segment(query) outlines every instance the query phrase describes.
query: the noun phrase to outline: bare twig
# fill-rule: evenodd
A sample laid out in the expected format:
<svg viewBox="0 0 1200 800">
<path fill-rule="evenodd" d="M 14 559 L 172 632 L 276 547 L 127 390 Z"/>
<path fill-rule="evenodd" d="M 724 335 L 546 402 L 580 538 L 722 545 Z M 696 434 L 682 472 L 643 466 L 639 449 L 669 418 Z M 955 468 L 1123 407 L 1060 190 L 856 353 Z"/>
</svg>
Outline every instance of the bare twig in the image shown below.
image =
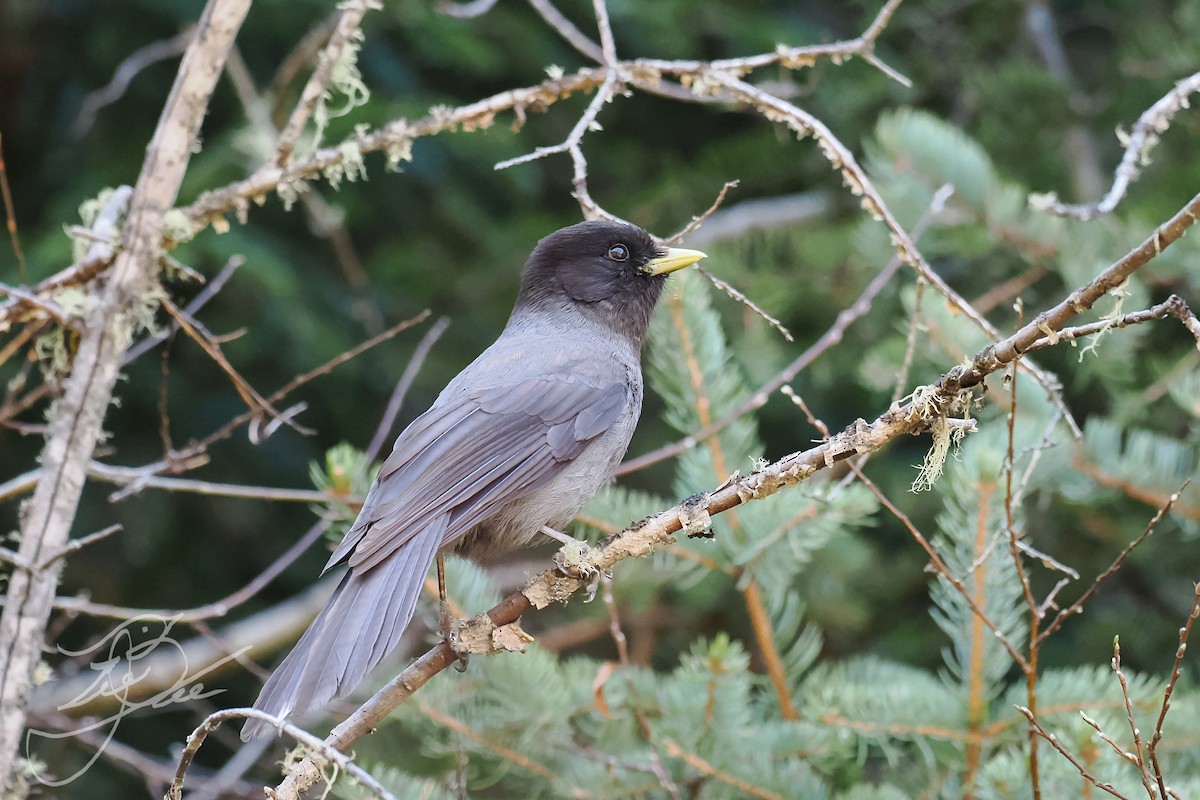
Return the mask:
<svg viewBox="0 0 1200 800">
<path fill-rule="evenodd" d="M 782 121 L 799 136 L 812 135 L 817 140 L 830 163 L 841 172 L 844 181 L 853 193 L 862 197 L 861 203 L 866 210 L 888 228 L 894 246 L 901 259 L 910 266 L 993 341 L 1003 338 L 999 331 L 939 276 L 927 262 L 909 235 L 899 223 L 850 150 L 843 145 L 827 126 L 813 115 L 730 74 L 714 71 L 711 79 L 733 90 L 771 119 Z M 1022 360 L 1019 365 L 1034 377 L 1054 404 L 1060 408 L 1077 438 L 1083 435 L 1061 398 L 1060 385 L 1055 377 L 1026 360 Z"/>
<path fill-rule="evenodd" d="M 1160 135 L 1168 130 L 1175 115 L 1184 108 L 1188 107 L 1188 97 L 1200 90 L 1200 71 L 1179 82 L 1166 94 L 1141 115 L 1129 133 L 1120 136 L 1125 147 L 1123 157 L 1115 172 L 1113 184 L 1105 196 L 1098 203 L 1075 205 L 1058 203 L 1051 197 L 1035 197 L 1030 199 L 1034 205 L 1054 214 L 1088 220 L 1111 212 L 1124 197 L 1131 183 L 1137 179 L 1141 167 L 1149 163 L 1149 153 L 1157 145 Z"/>
<path fill-rule="evenodd" d="M 536 160 L 555 153 L 567 152 L 571 157 L 573 165 L 573 193 L 587 219 L 616 219 L 612 215 L 599 206 L 590 196 L 587 186 L 587 163 L 582 153 L 581 142 L 585 133 L 598 127 L 596 119 L 603 105 L 612 99 L 619 72 L 610 68 L 594 97 L 570 132 L 566 140 L 558 145 L 537 148 L 534 152 L 498 163 L 494 168 L 499 170 Z"/>
<path fill-rule="evenodd" d="M 123 525 L 115 524 L 95 532 L 76 539 L 71 539 L 59 550 L 49 555 L 36 568 L 40 570 L 46 570 L 55 564 L 59 560 L 70 554 L 78 551 L 87 546 L 123 530 Z"/>
<path fill-rule="evenodd" d="M 498 0 L 471 0 L 459 3 L 452 0 L 439 0 L 437 10 L 441 13 L 452 17 L 464 19 L 474 18 L 487 13 L 495 6 Z"/>
<path fill-rule="evenodd" d="M 273 725 L 277 730 L 313 751 L 316 757 L 328 764 L 332 764 L 346 773 L 373 796 L 386 800 L 397 800 L 394 796 L 385 789 L 368 773 L 357 765 L 345 754 L 331 747 L 309 732 L 256 709 L 248 708 L 239 708 L 219 711 L 209 715 L 188 737 L 184 749 L 180 756 L 178 769 L 166 795 L 169 800 L 182 800 L 183 783 L 190 764 L 207 737 L 225 721 L 233 719 L 257 719 Z"/>
<path fill-rule="evenodd" d="M 597 22 L 603 57 L 603 63 L 611 67 L 617 63 L 617 58 L 615 42 L 609 18 L 607 6 L 605 0 L 593 0 L 593 7 Z"/>
<path fill-rule="evenodd" d="M 1170 699 L 1182 673 L 1182 662 L 1187 646 L 1187 641 L 1193 624 L 1200 615 L 1200 583 L 1194 585 L 1193 603 L 1184 625 L 1178 631 L 1179 644 L 1176 651 L 1171 675 L 1165 688 L 1162 703 L 1153 734 L 1147 749 L 1147 754 L 1153 769 L 1160 793 L 1160 797 L 1167 797 L 1168 793 L 1162 769 L 1157 756 L 1157 747 L 1163 736 L 1163 726 L 1170 707 Z"/>
<path fill-rule="evenodd" d="M 0 136 L 0 195 L 3 201 L 7 228 L 9 232 L 18 269 L 18 280 L 23 283 L 27 280 L 27 271 L 19 236 L 14 204 L 9 184 L 7 172 L 7 166 L 4 158 L 2 133 Z"/>
<path fill-rule="evenodd" d="M 692 217 L 691 221 L 681 229 L 664 240 L 665 244 L 674 244 L 680 242 L 691 233 L 695 231 L 721 207 L 730 191 L 739 185 L 741 181 L 734 179 L 725 182 L 711 205 L 702 214 Z"/>
<path fill-rule="evenodd" d="M 237 269 L 244 265 L 246 259 L 238 254 L 230 257 L 222 268 L 204 287 L 183 309 L 184 316 L 192 319 L 225 285 Z M 127 350 L 123 362 L 126 366 L 172 335 L 180 327 L 174 319 L 168 329 L 149 336 Z"/>
<path fill-rule="evenodd" d="M 188 609 L 157 609 L 135 608 L 95 603 L 83 597 L 57 597 L 53 606 L 59 610 L 88 614 L 94 616 L 123 620 L 148 615 L 169 618 L 177 622 L 187 623 L 224 616 L 253 597 L 280 574 L 311 546 L 320 540 L 331 524 L 326 520 L 320 520 L 308 529 L 305 534 L 266 568 L 248 583 L 234 592 L 218 600 Z"/>
<path fill-rule="evenodd" d="M 776 318 L 767 312 L 743 293 L 725 281 L 719 278 L 702 268 L 696 267 L 698 271 L 715 286 L 731 298 L 743 304 L 752 312 L 764 320 L 789 342 L 795 342 L 794 338 L 790 331 Z"/>
<path fill-rule="evenodd" d="M 280 413 L 245 380 L 228 361 L 222 352 L 218 343 L 173 303 L 168 298 L 162 298 L 162 304 L 172 318 L 201 348 L 227 376 L 237 392 L 249 409 L 253 417 L 258 418 L 264 415 L 280 417 Z"/>
<path fill-rule="evenodd" d="M 711 777 L 735 789 L 741 796 L 757 798 L 759 800 L 784 800 L 783 796 L 757 786 L 753 783 L 722 771 L 698 755 L 684 749 L 674 741 L 669 739 L 664 742 L 668 755 L 680 759 L 704 775 Z"/>
<path fill-rule="evenodd" d="M 603 63 L 604 56 L 600 46 L 589 38 L 568 19 L 548 0 L 529 0 L 529 3 L 548 25 L 561 35 L 564 39 L 583 55 L 598 63 Z"/>
<path fill-rule="evenodd" d="M 1065 328 L 1034 341 L 1024 352 L 1028 352 L 1054 345 L 1061 341 L 1074 342 L 1081 338 L 1101 334 L 1109 330 L 1123 328 L 1155 320 L 1160 320 L 1173 316 L 1180 320 L 1194 336 L 1200 337 L 1200 329 L 1191 332 L 1189 322 L 1196 319 L 1183 299 L 1177 295 L 1171 295 L 1166 300 L 1147 309 L 1083 325 Z"/>
<path fill-rule="evenodd" d="M 86 95 L 71 129 L 74 138 L 82 138 L 91 128 L 99 111 L 122 97 L 133 80 L 148 67 L 160 61 L 175 57 L 183 53 L 196 33 L 197 25 L 190 25 L 176 36 L 150 43 L 133 52 L 121 62 L 107 85 Z"/>
<path fill-rule="evenodd" d="M 1177 503 L 1183 490 L 1190 484 L 1190 479 L 1168 498 L 1166 504 L 1162 506 L 1149 522 L 1141 534 L 1126 546 L 1103 572 L 1099 574 L 1085 592 L 1072 604 L 1059 612 L 1034 641 L 1039 645 L 1061 627 L 1068 618 L 1082 612 L 1083 607 L 1098 590 L 1101 584 L 1118 571 L 1124 561 L 1132 551 L 1150 536 L 1164 517 L 1169 513 L 1173 505 Z"/>
<path fill-rule="evenodd" d="M 393 391 L 373 437 L 366 449 L 365 454 L 367 462 L 371 463 L 378 457 L 398 415 L 408 391 L 424 363 L 429 353 L 450 323 L 449 317 L 440 317 L 430 328 L 415 347 L 407 365 Z"/>
<path fill-rule="evenodd" d="M 1111 666 L 1118 679 L 1121 690 L 1126 718 L 1134 744 L 1134 751 L 1127 756 L 1128 760 L 1138 767 L 1140 779 L 1149 798 L 1155 800 L 1155 793 L 1152 787 L 1151 776 L 1146 764 L 1144 748 L 1140 730 L 1135 720 L 1132 702 L 1128 689 L 1128 682 L 1121 668 L 1119 637 L 1114 637 L 1113 644 L 1114 653 L 1111 662 Z"/>
<path fill-rule="evenodd" d="M 1061 744 L 1056 737 L 1045 729 L 1030 710 L 1020 706 L 1016 706 L 1016 710 L 1028 720 L 1037 734 L 1047 741 L 1058 752 L 1071 763 L 1085 780 L 1105 792 L 1122 800 L 1132 800 L 1107 782 L 1102 782 L 1087 770 L 1083 763 Z"/>
</svg>

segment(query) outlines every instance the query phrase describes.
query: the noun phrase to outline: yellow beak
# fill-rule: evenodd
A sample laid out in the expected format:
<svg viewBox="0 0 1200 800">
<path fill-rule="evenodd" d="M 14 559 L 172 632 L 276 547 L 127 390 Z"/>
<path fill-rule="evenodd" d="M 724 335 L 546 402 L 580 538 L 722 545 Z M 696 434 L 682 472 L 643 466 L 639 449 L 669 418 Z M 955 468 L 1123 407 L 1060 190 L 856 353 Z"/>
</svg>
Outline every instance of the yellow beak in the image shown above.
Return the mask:
<svg viewBox="0 0 1200 800">
<path fill-rule="evenodd" d="M 668 248 L 665 255 L 651 260 L 642 268 L 644 272 L 653 275 L 666 274 L 687 267 L 707 257 L 705 253 L 695 250 L 676 248 Z"/>
</svg>

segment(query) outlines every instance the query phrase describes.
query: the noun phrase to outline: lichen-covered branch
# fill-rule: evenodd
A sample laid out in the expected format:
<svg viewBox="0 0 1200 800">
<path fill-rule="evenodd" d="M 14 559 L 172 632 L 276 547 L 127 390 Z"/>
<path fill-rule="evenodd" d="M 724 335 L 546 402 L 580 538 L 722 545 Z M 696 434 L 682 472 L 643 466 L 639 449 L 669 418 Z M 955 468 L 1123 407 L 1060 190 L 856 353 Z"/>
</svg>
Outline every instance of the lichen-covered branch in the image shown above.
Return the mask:
<svg viewBox="0 0 1200 800">
<path fill-rule="evenodd" d="M 33 565 L 66 545 L 82 489 L 125 350 L 157 285 L 166 213 L 173 205 L 211 94 L 225 58 L 250 4 L 249 0 L 210 0 L 198 25 L 197 34 L 185 54 L 132 195 L 119 251 L 105 287 L 88 313 L 78 349 L 41 456 L 42 476 L 22 521 L 19 554 Z M 61 561 L 44 570 L 15 570 L 8 588 L 7 601 L 0 620 L 0 780 L 8 790 L 16 787 L 28 694 L 41 653 L 45 627 L 56 592 Z"/>
</svg>

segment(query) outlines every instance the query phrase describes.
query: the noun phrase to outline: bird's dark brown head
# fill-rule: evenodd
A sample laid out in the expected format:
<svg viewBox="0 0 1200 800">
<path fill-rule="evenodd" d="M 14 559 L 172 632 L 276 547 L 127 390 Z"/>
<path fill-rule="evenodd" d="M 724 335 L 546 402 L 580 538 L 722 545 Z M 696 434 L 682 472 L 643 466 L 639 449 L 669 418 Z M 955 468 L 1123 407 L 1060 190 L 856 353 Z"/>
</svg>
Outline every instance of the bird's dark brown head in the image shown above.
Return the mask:
<svg viewBox="0 0 1200 800">
<path fill-rule="evenodd" d="M 551 311 L 574 310 L 598 321 L 630 339 L 638 347 L 644 338 L 651 314 L 659 298 L 668 273 L 694 263 L 705 256 L 697 251 L 667 248 L 659 244 L 644 230 L 631 224 L 607 221 L 586 221 L 557 231 L 541 240 L 525 264 L 514 314 L 534 310 Z"/>
</svg>

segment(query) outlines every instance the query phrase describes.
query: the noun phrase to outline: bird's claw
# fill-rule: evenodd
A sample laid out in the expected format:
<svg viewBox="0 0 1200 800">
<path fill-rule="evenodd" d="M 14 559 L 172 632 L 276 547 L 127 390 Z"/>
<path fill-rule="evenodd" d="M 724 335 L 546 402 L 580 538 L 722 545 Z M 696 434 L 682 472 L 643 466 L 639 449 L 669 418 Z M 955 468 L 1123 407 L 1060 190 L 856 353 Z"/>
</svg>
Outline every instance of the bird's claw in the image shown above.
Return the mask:
<svg viewBox="0 0 1200 800">
<path fill-rule="evenodd" d="M 589 545 L 581 541 L 574 541 L 563 546 L 554 556 L 554 560 L 560 572 L 567 576 L 581 580 L 591 579 L 600 572 L 586 558 L 592 549 Z"/>
<path fill-rule="evenodd" d="M 589 603 L 594 600 L 600 585 L 602 578 L 612 580 L 612 573 L 607 570 L 600 570 L 596 569 L 589 582 L 586 587 L 587 592 L 587 596 L 583 602 Z"/>
<path fill-rule="evenodd" d="M 458 638 L 458 629 L 462 624 L 462 620 L 455 618 L 451 612 L 448 600 L 442 599 L 439 608 L 439 628 L 443 640 L 450 648 L 457 658 L 455 669 L 461 673 L 466 671 L 469 663 L 469 652 L 460 648 Z"/>
</svg>

